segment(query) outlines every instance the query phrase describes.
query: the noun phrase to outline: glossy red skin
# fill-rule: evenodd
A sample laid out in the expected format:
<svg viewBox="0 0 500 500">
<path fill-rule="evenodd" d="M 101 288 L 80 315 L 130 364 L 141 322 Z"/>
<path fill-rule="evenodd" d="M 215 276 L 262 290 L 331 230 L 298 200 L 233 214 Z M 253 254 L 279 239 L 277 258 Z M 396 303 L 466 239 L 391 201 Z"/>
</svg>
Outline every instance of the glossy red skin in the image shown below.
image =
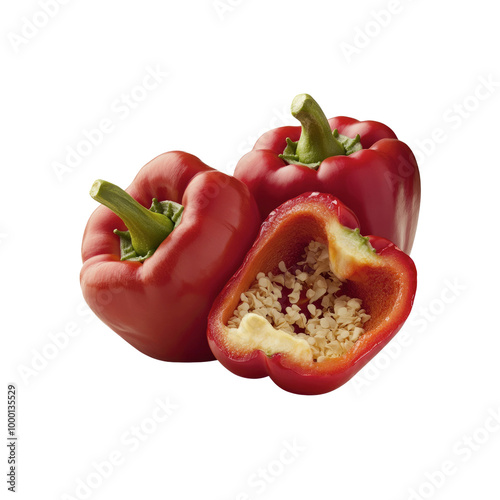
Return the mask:
<svg viewBox="0 0 500 500">
<path fill-rule="evenodd" d="M 251 378 L 269 377 L 280 387 L 290 392 L 309 395 L 329 392 L 344 384 L 374 357 L 394 336 L 400 329 L 411 311 L 416 290 L 417 279 L 415 265 L 410 257 L 385 238 L 369 236 L 370 243 L 380 258 L 378 267 L 363 266 L 350 268 L 348 280 L 344 287 L 358 287 L 353 295 L 362 298 L 363 306 L 372 317 L 366 328 L 366 332 L 348 353 L 340 357 L 319 363 L 300 364 L 286 355 L 278 353 L 269 357 L 259 350 L 245 352 L 225 341 L 224 327 L 238 305 L 240 294 L 248 289 L 258 272 L 276 271 L 279 260 L 286 259 L 287 251 L 297 239 L 303 242 L 317 239 L 327 243 L 331 237 L 326 229 L 328 222 L 335 218 L 343 225 L 352 228 L 359 227 L 355 215 L 336 198 L 328 194 L 312 193 L 301 195 L 287 202 L 271 213 L 264 223 L 258 237 L 241 266 L 217 298 L 210 313 L 208 327 L 208 338 L 211 349 L 219 361 L 232 372 L 240 376 Z"/>
<path fill-rule="evenodd" d="M 329 120 L 330 127 L 349 137 L 361 136 L 362 150 L 347 156 L 338 156 L 327 158 L 322 162 L 317 171 L 304 166 L 290 165 L 278 157 L 285 150 L 287 136 L 296 141 L 300 138 L 301 127 L 281 127 L 265 133 L 256 143 L 253 150 L 240 159 L 235 169 L 234 176 L 246 183 L 257 201 L 263 219 L 275 208 L 289 199 L 307 191 L 318 191 L 333 194 L 354 211 L 359 219 L 362 234 L 377 234 L 390 240 L 407 253 L 411 251 L 416 231 L 420 202 L 420 178 L 416 159 L 408 146 L 397 139 L 393 131 L 383 124 L 373 121 L 360 121 L 346 117 L 337 117 Z"/>
<path fill-rule="evenodd" d="M 112 233 L 115 228 L 126 230 L 123 222 L 105 206 L 98 207 L 89 219 L 83 238 L 82 253 L 81 287 L 86 301 L 100 319 L 138 350 L 154 358 L 170 361 L 201 361 L 213 359 L 206 337 L 207 316 L 214 299 L 240 264 L 254 240 L 260 225 L 260 218 L 256 204 L 247 187 L 236 179 L 210 168 L 194 156 L 181 152 L 170 152 L 157 157 L 140 170 L 127 192 L 140 203 L 149 208 L 153 197 L 180 203 L 185 207 L 180 224 L 161 244 L 152 256 L 143 262 L 120 261 L 119 237 Z"/>
</svg>

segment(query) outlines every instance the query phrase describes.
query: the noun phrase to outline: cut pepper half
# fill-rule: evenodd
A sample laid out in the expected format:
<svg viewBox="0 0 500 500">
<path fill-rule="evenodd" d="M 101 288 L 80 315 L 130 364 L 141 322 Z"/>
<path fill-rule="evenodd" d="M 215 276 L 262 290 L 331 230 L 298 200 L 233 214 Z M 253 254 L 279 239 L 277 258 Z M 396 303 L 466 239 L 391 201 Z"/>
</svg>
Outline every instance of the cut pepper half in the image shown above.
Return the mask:
<svg viewBox="0 0 500 500">
<path fill-rule="evenodd" d="M 283 204 L 270 214 L 264 223 L 258 237 L 242 265 L 217 298 L 210 313 L 208 325 L 208 341 L 213 353 L 224 366 L 237 375 L 252 378 L 268 376 L 281 388 L 297 394 L 320 394 L 334 390 L 346 382 L 381 350 L 399 330 L 410 313 L 416 290 L 416 270 L 412 259 L 388 240 L 374 236 L 360 236 L 358 222 L 353 212 L 332 195 L 314 192 L 301 195 Z"/>
</svg>

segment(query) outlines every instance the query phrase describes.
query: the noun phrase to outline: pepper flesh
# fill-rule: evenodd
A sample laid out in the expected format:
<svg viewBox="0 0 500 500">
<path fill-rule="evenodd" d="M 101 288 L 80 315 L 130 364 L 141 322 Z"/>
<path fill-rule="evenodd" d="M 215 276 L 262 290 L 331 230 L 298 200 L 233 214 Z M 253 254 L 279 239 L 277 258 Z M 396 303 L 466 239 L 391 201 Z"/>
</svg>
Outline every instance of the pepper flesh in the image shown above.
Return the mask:
<svg viewBox="0 0 500 500">
<path fill-rule="evenodd" d="M 153 199 L 170 200 L 184 206 L 181 222 L 144 262 L 120 259 L 120 238 L 112 231 L 127 229 L 119 217 L 106 207 L 98 207 L 87 222 L 82 245 L 82 267 L 80 278 L 84 298 L 99 318 L 138 350 L 154 358 L 171 361 L 201 361 L 213 359 L 206 337 L 207 316 L 214 299 L 237 268 L 254 240 L 260 224 L 260 219 L 256 205 L 246 186 L 236 179 L 211 168 L 192 155 L 182 152 L 170 152 L 159 156 L 143 167 L 126 191 L 144 207 L 148 207 Z"/>
<path fill-rule="evenodd" d="M 256 200 L 263 220 L 277 207 L 286 201 L 306 192 L 318 191 L 333 194 L 356 213 L 363 234 L 376 234 L 390 240 L 407 253 L 411 251 L 416 231 L 420 202 L 420 178 L 417 162 L 410 148 L 404 143 L 398 140 L 394 132 L 384 124 L 374 121 L 359 121 L 348 117 L 340 116 L 328 120 L 329 128 L 347 137 L 354 138 L 359 134 L 362 149 L 349 155 L 339 154 L 325 158 L 314 169 L 301 164 L 291 164 L 281 157 L 287 146 L 287 139 L 298 142 L 304 133 L 301 127 L 286 126 L 269 131 L 260 137 L 252 150 L 240 159 L 235 169 L 234 176 L 246 183 Z M 308 137 L 320 132 L 313 128 Z"/>
<path fill-rule="evenodd" d="M 416 270 L 412 259 L 387 239 L 374 236 L 361 237 L 356 230 L 359 224 L 354 214 L 334 196 L 322 193 L 305 193 L 287 202 L 274 211 L 265 221 L 258 237 L 242 265 L 215 301 L 208 321 L 208 338 L 211 349 L 219 361 L 236 375 L 252 378 L 270 376 L 277 385 L 288 391 L 300 394 L 321 394 L 335 389 L 346 382 L 383 348 L 399 330 L 410 313 L 416 289 Z M 283 260 L 287 266 L 297 261 L 306 245 L 313 240 L 328 245 L 332 272 L 343 282 L 342 289 L 348 296 L 360 298 L 366 311 L 371 317 L 364 326 L 365 332 L 348 352 L 338 357 L 316 362 L 293 346 L 281 344 L 278 338 L 268 353 L 233 340 L 227 326 L 243 293 L 249 288 L 259 272 L 277 272 L 279 262 Z M 266 328 L 269 335 L 273 335 L 259 319 L 253 326 L 257 336 Z M 252 335 L 252 324 L 248 332 Z M 282 332 L 287 342 L 286 332 Z"/>
</svg>

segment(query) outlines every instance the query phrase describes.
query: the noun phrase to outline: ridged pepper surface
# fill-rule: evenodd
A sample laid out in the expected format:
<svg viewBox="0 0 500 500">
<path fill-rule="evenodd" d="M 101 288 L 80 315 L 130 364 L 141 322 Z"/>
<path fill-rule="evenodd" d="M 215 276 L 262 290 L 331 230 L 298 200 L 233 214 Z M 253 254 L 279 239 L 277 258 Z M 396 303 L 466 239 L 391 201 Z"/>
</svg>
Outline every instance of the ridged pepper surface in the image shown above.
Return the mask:
<svg viewBox="0 0 500 500">
<path fill-rule="evenodd" d="M 80 277 L 84 297 L 90 307 L 103 322 L 141 352 L 158 359 L 172 361 L 201 361 L 214 359 L 206 339 L 207 316 L 214 299 L 240 264 L 254 240 L 260 225 L 259 213 L 248 188 L 239 180 L 211 168 L 192 155 L 181 152 L 170 152 L 159 156 L 142 168 L 126 192 L 106 181 L 95 181 L 90 194 L 105 206 L 98 207 L 88 221 L 82 243 L 83 266 Z"/>
<path fill-rule="evenodd" d="M 390 240 L 407 253 L 411 251 L 416 231 L 420 202 L 420 178 L 416 159 L 408 146 L 399 140 L 390 128 L 376 121 L 361 121 L 342 116 L 328 120 L 314 99 L 305 93 L 296 97 L 292 104 L 292 114 L 301 122 L 302 127 L 286 126 L 269 131 L 259 138 L 252 151 L 243 156 L 237 164 L 234 175 L 248 185 L 258 204 L 262 219 L 282 203 L 305 192 L 316 191 L 333 194 L 354 211 L 359 220 L 362 233 L 379 235 Z"/>
</svg>

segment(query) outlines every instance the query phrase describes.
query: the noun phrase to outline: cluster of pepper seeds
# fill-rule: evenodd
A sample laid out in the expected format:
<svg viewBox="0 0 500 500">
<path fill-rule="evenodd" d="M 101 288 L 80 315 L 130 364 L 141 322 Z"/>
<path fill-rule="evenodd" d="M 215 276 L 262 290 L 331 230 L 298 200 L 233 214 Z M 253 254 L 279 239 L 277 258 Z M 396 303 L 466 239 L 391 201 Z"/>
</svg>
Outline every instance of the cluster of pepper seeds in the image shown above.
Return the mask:
<svg viewBox="0 0 500 500">
<path fill-rule="evenodd" d="M 267 319 L 273 327 L 305 340 L 309 343 L 315 361 L 320 362 L 325 359 L 339 357 L 348 351 L 365 331 L 362 326 L 371 318 L 362 307 L 362 301 L 357 298 L 351 298 L 345 295 L 338 295 L 342 283 L 330 270 L 328 250 L 324 244 L 312 240 L 306 248 L 301 261 L 288 270 L 282 260 L 279 265 L 280 274 L 273 275 L 270 271 L 267 276 L 263 273 L 259 273 L 248 291 L 241 294 L 240 303 L 228 323 L 228 328 L 238 328 L 243 317 L 248 313 L 255 313 Z"/>
</svg>

